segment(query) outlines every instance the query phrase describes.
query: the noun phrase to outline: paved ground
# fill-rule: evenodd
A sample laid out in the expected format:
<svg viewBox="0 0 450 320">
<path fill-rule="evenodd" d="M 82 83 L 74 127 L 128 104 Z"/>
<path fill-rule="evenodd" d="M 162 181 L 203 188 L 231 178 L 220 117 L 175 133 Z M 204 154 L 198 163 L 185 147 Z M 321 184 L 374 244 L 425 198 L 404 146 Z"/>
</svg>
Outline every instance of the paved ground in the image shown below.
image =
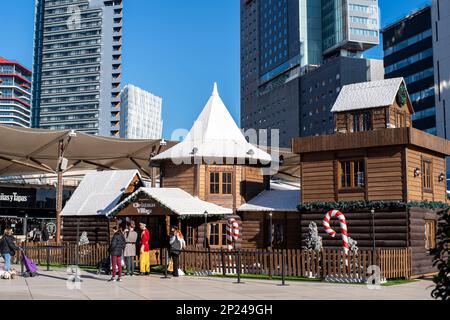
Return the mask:
<svg viewBox="0 0 450 320">
<path fill-rule="evenodd" d="M 18 277 L 13 280 L 0 280 L 0 300 L 16 299 L 23 300 L 35 299 L 40 300 L 58 300 L 69 299 L 84 300 L 111 299 L 138 300 L 146 299 L 155 300 L 207 300 L 211 299 L 228 300 L 256 300 L 301 299 L 307 300 L 324 299 L 363 299 L 378 300 L 397 299 L 418 300 L 431 299 L 430 295 L 432 282 L 425 280 L 399 285 L 382 287 L 378 290 L 370 290 L 364 285 L 351 285 L 305 282 L 288 282 L 289 286 L 282 287 L 278 281 L 253 280 L 244 279 L 245 284 L 236 284 L 234 279 L 183 277 L 176 279 L 163 279 L 159 276 L 153 275 L 149 277 L 125 277 L 121 283 L 111 283 L 106 281 L 110 278 L 104 275 L 100 276 L 87 272 L 82 272 L 81 277 L 83 281 L 78 289 L 68 289 L 67 284 L 68 275 L 65 269 L 47 272 L 42 270 L 39 277 L 33 278 L 26 278 Z"/>
</svg>

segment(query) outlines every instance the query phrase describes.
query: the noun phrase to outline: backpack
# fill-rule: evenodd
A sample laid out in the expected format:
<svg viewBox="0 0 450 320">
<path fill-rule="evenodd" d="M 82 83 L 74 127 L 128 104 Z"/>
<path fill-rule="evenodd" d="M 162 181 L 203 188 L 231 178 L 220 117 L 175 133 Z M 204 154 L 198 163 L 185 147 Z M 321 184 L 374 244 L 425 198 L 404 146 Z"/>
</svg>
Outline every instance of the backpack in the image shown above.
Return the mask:
<svg viewBox="0 0 450 320">
<path fill-rule="evenodd" d="M 182 244 L 180 240 L 176 235 L 175 238 L 175 239 L 172 245 L 171 246 L 171 250 L 173 251 L 180 252 L 182 249 Z"/>
</svg>

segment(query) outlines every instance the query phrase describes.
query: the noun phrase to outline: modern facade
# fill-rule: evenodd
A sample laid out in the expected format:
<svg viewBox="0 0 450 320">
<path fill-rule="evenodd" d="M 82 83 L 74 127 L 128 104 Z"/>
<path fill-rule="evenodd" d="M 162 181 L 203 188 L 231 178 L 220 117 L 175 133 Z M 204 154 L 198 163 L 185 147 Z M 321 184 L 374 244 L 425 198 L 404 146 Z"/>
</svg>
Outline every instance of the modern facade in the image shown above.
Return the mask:
<svg viewBox="0 0 450 320">
<path fill-rule="evenodd" d="M 437 135 L 436 117 L 435 84 L 435 69 L 433 65 L 433 33 L 431 13 L 431 6 L 427 6 L 388 26 L 383 29 L 383 38 L 385 77 L 389 78 L 404 77 L 413 105 L 415 112 L 413 116 L 413 126 L 418 129 Z"/>
<path fill-rule="evenodd" d="M 32 97 L 32 127 L 57 130 L 73 129 L 87 133 L 105 136 L 119 136 L 121 63 L 122 59 L 122 19 L 123 11 L 122 0 L 36 0 L 33 78 L 34 83 Z"/>
<path fill-rule="evenodd" d="M 252 129 L 269 131 L 268 139 L 260 138 L 259 144 L 270 143 L 270 130 L 279 129 L 281 147 L 290 147 L 291 139 L 300 135 L 300 78 L 312 69 L 337 56 L 361 57 L 361 52 L 379 43 L 378 30 L 379 26 L 378 2 L 371 0 L 328 1 L 306 0 L 241 0 L 241 127 L 245 130 Z"/>
<path fill-rule="evenodd" d="M 432 6 L 433 47 L 434 52 L 435 88 L 436 93 L 435 97 L 436 107 L 436 127 L 438 136 L 448 139 L 450 138 L 450 113 L 448 109 L 450 108 L 450 1 L 434 0 Z"/>
<path fill-rule="evenodd" d="M 31 71 L 20 64 L 16 62 L 0 57 L 0 125 L 24 127 L 30 127 L 31 111 Z"/>
<path fill-rule="evenodd" d="M 120 137 L 128 139 L 162 139 L 162 128 L 163 124 L 162 117 L 162 98 L 154 95 L 151 93 L 132 85 L 126 85 L 121 93 L 120 128 Z"/>
<path fill-rule="evenodd" d="M 305 74 L 300 80 L 300 86 L 301 90 L 300 99 L 301 110 L 300 119 L 300 132 L 299 136 L 308 136 L 332 134 L 335 127 L 331 110 L 342 88 L 346 85 L 364 82 L 380 80 L 384 79 L 384 69 L 382 60 L 374 60 L 341 56 L 331 60 L 320 67 Z"/>
</svg>

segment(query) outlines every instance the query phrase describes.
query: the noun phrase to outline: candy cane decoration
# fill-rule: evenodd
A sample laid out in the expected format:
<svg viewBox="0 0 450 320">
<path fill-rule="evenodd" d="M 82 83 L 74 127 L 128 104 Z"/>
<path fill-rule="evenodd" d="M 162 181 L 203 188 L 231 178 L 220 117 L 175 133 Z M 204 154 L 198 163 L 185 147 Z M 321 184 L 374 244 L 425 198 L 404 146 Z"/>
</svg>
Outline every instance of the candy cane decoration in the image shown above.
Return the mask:
<svg viewBox="0 0 450 320">
<path fill-rule="evenodd" d="M 336 217 L 339 219 L 340 223 L 340 228 L 342 236 L 343 246 L 345 256 L 348 256 L 349 250 L 349 244 L 346 219 L 343 213 L 337 210 L 330 210 L 325 216 L 323 221 L 323 225 L 327 234 L 332 235 L 330 236 L 335 237 L 336 233 L 330 226 L 329 222 L 330 222 L 331 218 Z"/>
<path fill-rule="evenodd" d="M 234 249 L 236 241 L 238 240 L 239 236 L 239 225 L 236 219 L 232 218 L 228 218 L 228 223 L 226 229 L 227 236 L 228 250 L 231 251 Z"/>
</svg>

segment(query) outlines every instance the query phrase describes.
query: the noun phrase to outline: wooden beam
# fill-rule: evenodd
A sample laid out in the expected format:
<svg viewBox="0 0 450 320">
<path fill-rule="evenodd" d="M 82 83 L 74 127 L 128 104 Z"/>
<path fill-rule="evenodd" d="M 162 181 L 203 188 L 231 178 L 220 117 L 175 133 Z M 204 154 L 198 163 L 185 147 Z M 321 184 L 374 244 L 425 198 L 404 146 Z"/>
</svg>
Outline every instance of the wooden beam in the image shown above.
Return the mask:
<svg viewBox="0 0 450 320">
<path fill-rule="evenodd" d="M 18 160 L 11 159 L 1 156 L 0 155 L 0 159 L 3 160 L 19 165 L 31 168 L 49 173 L 55 174 L 56 172 L 52 170 L 47 169 L 47 168 L 36 165 L 31 164 Z M 1 174 L 11 167 L 12 166 L 8 166 L 8 167 L 1 171 L 0 170 L 0 174 Z"/>
<path fill-rule="evenodd" d="M 143 172 L 150 178 L 152 175 L 145 169 L 140 165 L 139 164 L 134 158 L 131 157 L 129 158 L 132 163 L 139 169 Z"/>
<path fill-rule="evenodd" d="M 35 159 L 31 157 L 28 159 L 35 163 L 39 165 L 55 172 L 56 174 L 56 171 L 54 169 L 47 165 L 38 161 Z"/>
</svg>

